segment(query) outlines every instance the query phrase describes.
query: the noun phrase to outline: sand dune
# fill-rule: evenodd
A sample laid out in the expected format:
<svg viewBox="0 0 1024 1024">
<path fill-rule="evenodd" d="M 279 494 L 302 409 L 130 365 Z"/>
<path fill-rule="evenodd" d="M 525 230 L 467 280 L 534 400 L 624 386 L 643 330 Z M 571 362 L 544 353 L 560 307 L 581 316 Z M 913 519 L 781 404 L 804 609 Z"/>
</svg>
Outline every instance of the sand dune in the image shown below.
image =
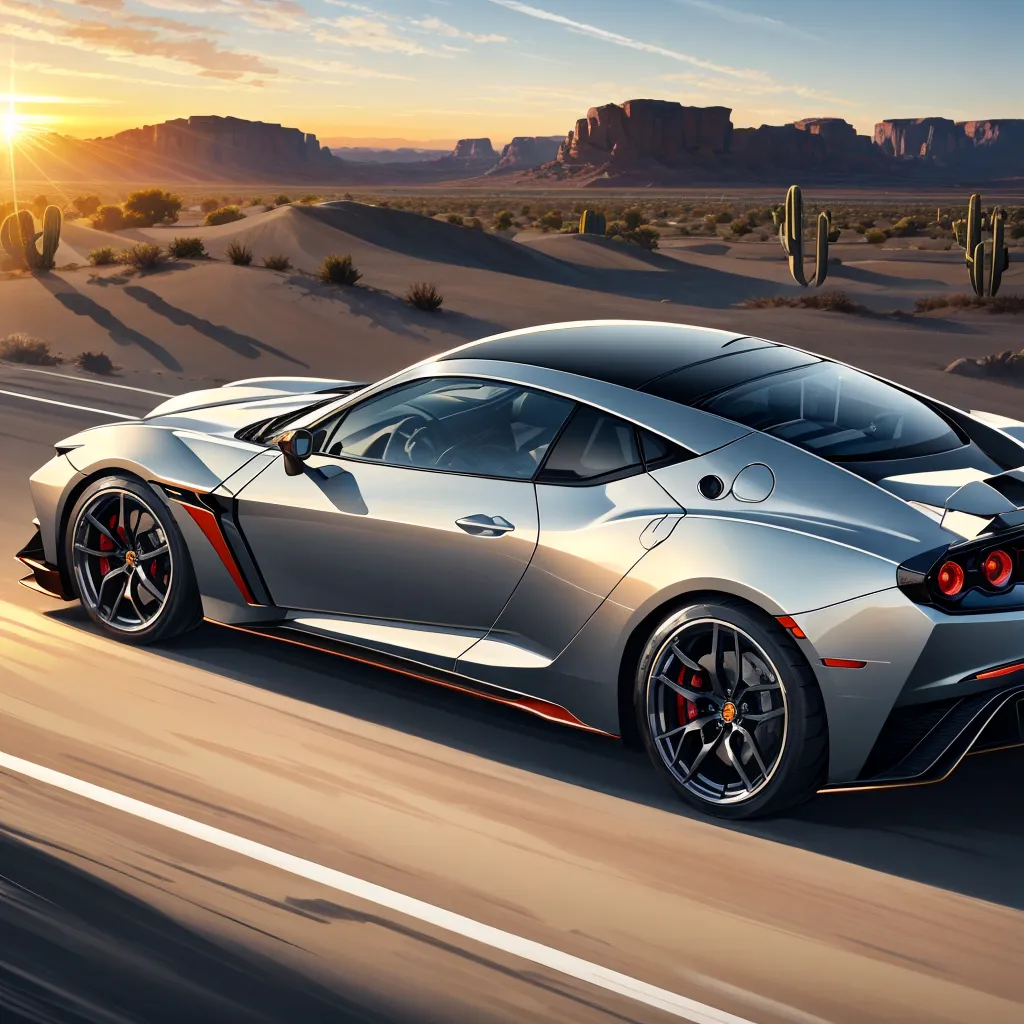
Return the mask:
<svg viewBox="0 0 1024 1024">
<path fill-rule="evenodd" d="M 511 240 L 398 211 L 350 204 L 339 208 L 287 207 L 220 227 L 168 226 L 107 235 L 75 222 L 66 226 L 58 263 L 83 263 L 88 251 L 107 244 L 119 249 L 139 239 L 166 243 L 177 234 L 202 236 L 214 260 L 173 262 L 150 274 L 126 273 L 122 267 L 88 268 L 0 280 L 0 335 L 20 330 L 41 338 L 69 358 L 84 350 L 104 350 L 122 366 L 123 380 L 148 380 L 158 390 L 180 391 L 209 381 L 277 373 L 306 373 L 370 379 L 461 342 L 511 328 L 575 319 L 630 318 L 695 323 L 775 338 L 838 357 L 969 406 L 1019 416 L 1021 392 L 1008 386 L 944 374 L 942 369 L 956 358 L 1021 347 L 1018 318 L 968 314 L 903 321 L 786 309 L 742 310 L 737 303 L 752 296 L 798 293 L 781 254 L 767 246 L 721 243 L 712 254 L 679 238 L 651 254 L 618 243 L 556 235 Z M 939 253 L 889 255 L 862 245 L 836 246 L 844 262 L 831 269 L 829 283 L 877 310 L 908 305 L 916 295 L 966 289 L 964 266 Z M 356 288 L 337 288 L 320 284 L 311 273 L 329 252 L 350 253 L 364 276 Z M 446 298 L 442 312 L 433 315 L 414 309 L 403 299 L 410 282 L 433 280 Z M 221 258 L 232 239 L 250 245 L 256 257 L 252 267 L 234 267 Z M 272 253 L 287 254 L 296 270 L 280 273 L 261 268 L 259 259 Z M 1010 292 L 1024 280 L 1024 264 L 1013 263 L 1003 288 Z"/>
</svg>

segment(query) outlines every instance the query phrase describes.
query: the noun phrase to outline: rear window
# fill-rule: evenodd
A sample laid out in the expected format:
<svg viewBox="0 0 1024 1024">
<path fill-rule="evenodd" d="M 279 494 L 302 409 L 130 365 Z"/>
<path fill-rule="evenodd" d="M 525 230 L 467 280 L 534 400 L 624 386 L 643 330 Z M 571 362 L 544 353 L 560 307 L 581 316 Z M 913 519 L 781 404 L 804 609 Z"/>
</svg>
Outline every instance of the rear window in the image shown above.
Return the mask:
<svg viewBox="0 0 1024 1024">
<path fill-rule="evenodd" d="M 634 425 L 591 407 L 580 405 L 550 451 L 538 478 L 539 483 L 575 484 L 603 482 L 641 472 L 643 468 Z"/>
<path fill-rule="evenodd" d="M 958 449 L 963 442 L 947 421 L 917 399 L 857 371 L 827 361 L 750 381 L 696 403 L 699 408 L 783 439 L 832 461 L 881 460 L 917 457 Z"/>
</svg>

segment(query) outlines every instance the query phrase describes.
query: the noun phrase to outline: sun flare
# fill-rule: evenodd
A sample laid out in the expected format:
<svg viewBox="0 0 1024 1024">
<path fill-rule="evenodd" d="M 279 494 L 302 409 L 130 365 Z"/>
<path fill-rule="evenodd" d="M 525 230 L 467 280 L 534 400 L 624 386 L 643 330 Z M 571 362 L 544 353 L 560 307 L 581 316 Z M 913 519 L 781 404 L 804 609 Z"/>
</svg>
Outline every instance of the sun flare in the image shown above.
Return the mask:
<svg viewBox="0 0 1024 1024">
<path fill-rule="evenodd" d="M 23 130 L 24 124 L 20 115 L 15 112 L 11 111 L 4 114 L 2 118 L 2 129 L 3 137 L 10 143 L 16 140 Z"/>
</svg>

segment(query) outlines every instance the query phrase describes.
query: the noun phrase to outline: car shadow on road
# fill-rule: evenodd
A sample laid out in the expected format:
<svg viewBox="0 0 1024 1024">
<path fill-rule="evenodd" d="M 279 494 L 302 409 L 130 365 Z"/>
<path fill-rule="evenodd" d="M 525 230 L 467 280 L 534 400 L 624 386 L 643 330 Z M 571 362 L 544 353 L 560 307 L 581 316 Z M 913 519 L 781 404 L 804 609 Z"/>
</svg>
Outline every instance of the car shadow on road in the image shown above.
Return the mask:
<svg viewBox="0 0 1024 1024">
<path fill-rule="evenodd" d="M 287 697 L 445 745 L 516 768 L 679 815 L 698 817 L 674 796 L 641 753 L 630 751 L 614 740 L 565 728 L 511 709 L 329 654 L 207 625 L 152 652 Z M 1018 855 L 1024 844 L 1024 787 L 1020 783 L 1024 748 L 968 757 L 958 770 L 943 784 L 886 791 L 823 794 L 786 817 L 740 824 L 721 822 L 722 827 L 1006 906 L 1024 910 L 1024 877 Z M 68 624 L 90 629 L 78 607 L 51 613 Z"/>
</svg>

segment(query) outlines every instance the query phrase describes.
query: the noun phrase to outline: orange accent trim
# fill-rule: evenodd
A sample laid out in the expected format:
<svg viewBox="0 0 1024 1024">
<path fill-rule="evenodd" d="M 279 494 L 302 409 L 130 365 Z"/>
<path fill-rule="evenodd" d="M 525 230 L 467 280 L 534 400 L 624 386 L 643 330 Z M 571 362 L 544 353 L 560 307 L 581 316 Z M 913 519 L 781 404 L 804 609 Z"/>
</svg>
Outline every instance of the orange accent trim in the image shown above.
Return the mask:
<svg viewBox="0 0 1024 1024">
<path fill-rule="evenodd" d="M 286 643 L 338 657 L 446 688 L 458 692 L 528 712 L 542 718 L 585 731 L 617 739 L 617 735 L 587 725 L 562 706 L 537 698 L 524 695 L 520 697 L 504 697 L 460 686 L 456 683 L 385 663 L 372 658 L 332 649 L 299 639 L 271 634 L 237 624 L 223 623 L 207 619 L 212 624 L 278 642 Z"/>
<path fill-rule="evenodd" d="M 777 621 L 795 637 L 799 639 L 806 639 L 806 635 L 791 616 L 778 616 Z"/>
<path fill-rule="evenodd" d="M 258 604 L 243 576 L 225 540 L 217 518 L 210 510 L 179 502 L 200 528 L 225 566 L 246 602 L 251 605 Z"/>
<path fill-rule="evenodd" d="M 999 668 L 976 674 L 975 678 L 981 680 L 999 677 L 1024 670 L 1024 662 L 1019 662 Z"/>
<path fill-rule="evenodd" d="M 858 660 L 854 660 L 833 658 L 825 658 L 821 660 L 826 667 L 850 669 L 860 669 L 865 667 L 867 662 Z"/>
</svg>

